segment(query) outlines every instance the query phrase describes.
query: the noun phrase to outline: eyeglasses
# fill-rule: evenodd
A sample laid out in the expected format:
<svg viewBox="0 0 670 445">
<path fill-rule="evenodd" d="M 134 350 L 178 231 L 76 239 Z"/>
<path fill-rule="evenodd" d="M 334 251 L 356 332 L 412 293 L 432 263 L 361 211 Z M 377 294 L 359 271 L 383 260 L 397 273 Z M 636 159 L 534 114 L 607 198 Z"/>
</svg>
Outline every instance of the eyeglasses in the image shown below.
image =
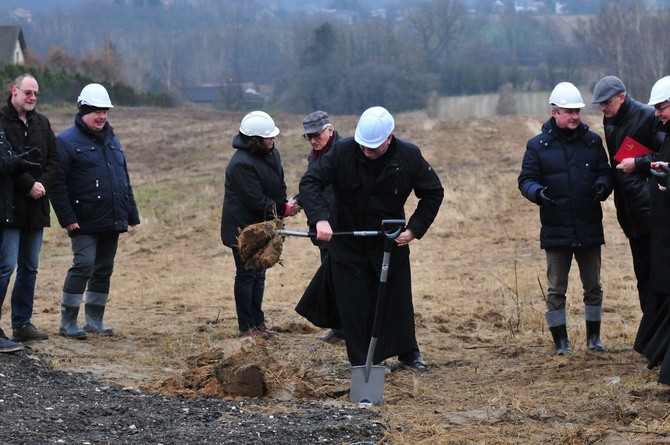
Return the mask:
<svg viewBox="0 0 670 445">
<path fill-rule="evenodd" d="M 325 131 L 328 129 L 328 125 L 326 125 L 319 131 L 320 132 L 303 134 L 302 136 L 305 140 L 309 141 L 312 139 L 316 139 L 320 137 L 323 133 Z"/>
<path fill-rule="evenodd" d="M 33 96 L 37 98 L 40 97 L 40 93 L 37 91 L 28 90 L 24 90 L 21 88 L 17 86 L 16 87 L 17 89 L 23 92 L 25 96 L 30 97 L 31 97 Z"/>
<path fill-rule="evenodd" d="M 559 114 L 579 115 L 581 110 L 577 108 L 578 109 L 563 108 L 559 108 Z"/>
<path fill-rule="evenodd" d="M 658 111 L 662 111 L 667 108 L 670 107 L 670 103 L 666 103 L 665 105 L 661 106 L 661 104 L 658 104 L 654 105 L 655 110 Z"/>
</svg>

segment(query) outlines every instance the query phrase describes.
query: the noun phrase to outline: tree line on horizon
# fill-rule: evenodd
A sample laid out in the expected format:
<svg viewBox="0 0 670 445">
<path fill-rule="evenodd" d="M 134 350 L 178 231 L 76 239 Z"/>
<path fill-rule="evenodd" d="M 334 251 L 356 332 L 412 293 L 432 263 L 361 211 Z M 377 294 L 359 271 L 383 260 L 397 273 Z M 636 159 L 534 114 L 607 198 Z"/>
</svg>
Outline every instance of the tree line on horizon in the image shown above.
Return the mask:
<svg viewBox="0 0 670 445">
<path fill-rule="evenodd" d="M 29 68 L 48 70 L 58 76 L 82 77 L 135 93 L 138 101 L 143 93 L 155 101 L 181 102 L 185 88 L 205 84 L 221 85 L 220 107 L 238 109 L 243 89 L 250 85 L 270 98 L 266 106 L 279 111 L 302 112 L 319 108 L 342 114 L 354 114 L 374 103 L 401 111 L 425 107 L 428 97 L 494 93 L 511 86 L 513 91 L 547 91 L 564 79 L 588 87 L 605 74 L 621 76 L 635 97 L 643 98 L 655 81 L 670 70 L 670 49 L 658 38 L 670 16 L 667 9 L 654 7 L 644 0 L 602 0 L 597 16 L 573 16 L 517 14 L 509 10 L 499 14 L 475 14 L 459 0 L 431 0 L 387 8 L 381 17 L 346 10 L 299 13 L 266 8 L 261 0 L 203 0 L 197 7 L 159 8 L 126 3 L 90 2 L 70 11 L 58 10 L 23 27 L 26 40 L 33 49 L 28 56 Z M 64 91 L 73 89 L 71 78 Z"/>
</svg>

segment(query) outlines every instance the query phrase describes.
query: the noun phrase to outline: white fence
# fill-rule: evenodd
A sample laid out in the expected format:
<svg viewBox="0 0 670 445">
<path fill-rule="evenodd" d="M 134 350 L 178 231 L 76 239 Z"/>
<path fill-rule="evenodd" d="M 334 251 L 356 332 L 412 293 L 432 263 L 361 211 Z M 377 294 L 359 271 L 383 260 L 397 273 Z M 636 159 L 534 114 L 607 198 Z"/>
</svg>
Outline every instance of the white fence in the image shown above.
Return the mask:
<svg viewBox="0 0 670 445">
<path fill-rule="evenodd" d="M 437 109 L 437 118 L 452 118 L 456 119 L 465 118 L 480 118 L 493 117 L 498 114 L 496 111 L 499 95 L 497 94 L 451 97 L 441 97 L 438 102 Z M 514 96 L 516 104 L 516 114 L 521 115 L 549 115 L 550 111 L 550 107 L 548 100 L 550 92 L 545 92 L 515 93 Z M 582 91 L 582 96 L 587 107 L 584 109 L 584 113 L 599 112 L 596 106 L 591 104 L 591 91 Z"/>
</svg>

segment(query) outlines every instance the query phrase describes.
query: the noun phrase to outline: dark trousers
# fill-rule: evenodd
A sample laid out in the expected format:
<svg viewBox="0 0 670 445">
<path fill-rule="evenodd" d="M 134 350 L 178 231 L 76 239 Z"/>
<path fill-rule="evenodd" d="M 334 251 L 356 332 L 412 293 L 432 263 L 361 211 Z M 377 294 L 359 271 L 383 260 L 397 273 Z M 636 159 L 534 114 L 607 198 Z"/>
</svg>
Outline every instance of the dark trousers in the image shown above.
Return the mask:
<svg viewBox="0 0 670 445">
<path fill-rule="evenodd" d="M 88 290 L 96 293 L 109 294 L 111 276 L 113 272 L 114 262 L 118 244 L 119 233 L 110 231 L 91 234 L 70 234 L 73 257 L 73 263 L 67 273 L 63 287 L 64 293 L 79 295 Z"/>
<path fill-rule="evenodd" d="M 644 314 L 651 300 L 649 290 L 651 258 L 650 243 L 650 235 L 646 235 L 632 238 L 628 238 L 633 261 L 633 267 L 637 282 L 637 287 L 641 309 Z"/>
<path fill-rule="evenodd" d="M 557 248 L 545 249 L 547 261 L 547 270 L 548 288 L 546 300 L 548 310 L 552 311 L 565 308 L 569 274 L 573 257 L 577 263 L 583 288 L 583 301 L 585 305 L 601 306 L 603 295 L 600 277 L 601 261 L 601 245 L 578 249 L 568 248 Z"/>
<path fill-rule="evenodd" d="M 243 261 L 240 256 L 237 248 L 233 247 L 232 250 L 236 268 L 236 273 L 234 283 L 234 294 L 239 330 L 244 331 L 264 324 L 264 314 L 262 310 L 262 304 L 264 292 L 266 268 L 259 268 L 245 269 Z"/>
</svg>

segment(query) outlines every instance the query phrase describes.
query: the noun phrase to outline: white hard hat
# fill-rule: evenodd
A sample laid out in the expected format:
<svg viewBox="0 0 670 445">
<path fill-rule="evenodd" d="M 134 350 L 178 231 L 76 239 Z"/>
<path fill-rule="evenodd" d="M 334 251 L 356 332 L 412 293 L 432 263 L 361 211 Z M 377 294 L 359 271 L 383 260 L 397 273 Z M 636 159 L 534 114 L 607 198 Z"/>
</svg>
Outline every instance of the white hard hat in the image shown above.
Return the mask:
<svg viewBox="0 0 670 445">
<path fill-rule="evenodd" d="M 550 104 L 562 108 L 573 109 L 585 107 L 585 104 L 578 89 L 570 82 L 560 82 L 553 90 L 550 96 L 549 101 Z"/>
<path fill-rule="evenodd" d="M 378 148 L 388 137 L 394 129 L 394 119 L 390 113 L 384 108 L 380 106 L 375 106 L 364 111 L 359 119 L 355 132 L 354 140 L 358 143 L 367 148 L 374 149 Z"/>
<path fill-rule="evenodd" d="M 77 103 L 78 106 L 85 105 L 92 106 L 98 108 L 113 108 L 109 95 L 104 86 L 96 83 L 92 83 L 85 86 L 82 90 L 78 98 Z"/>
<path fill-rule="evenodd" d="M 660 103 L 666 101 L 670 100 L 670 76 L 666 76 L 658 80 L 653 86 L 651 90 L 650 97 L 648 104 L 651 105 L 655 105 Z"/>
<path fill-rule="evenodd" d="M 281 131 L 276 127 L 272 118 L 266 113 L 262 111 L 252 111 L 243 118 L 240 125 L 239 131 L 246 136 L 259 136 L 263 138 L 272 138 L 278 135 Z"/>
</svg>

